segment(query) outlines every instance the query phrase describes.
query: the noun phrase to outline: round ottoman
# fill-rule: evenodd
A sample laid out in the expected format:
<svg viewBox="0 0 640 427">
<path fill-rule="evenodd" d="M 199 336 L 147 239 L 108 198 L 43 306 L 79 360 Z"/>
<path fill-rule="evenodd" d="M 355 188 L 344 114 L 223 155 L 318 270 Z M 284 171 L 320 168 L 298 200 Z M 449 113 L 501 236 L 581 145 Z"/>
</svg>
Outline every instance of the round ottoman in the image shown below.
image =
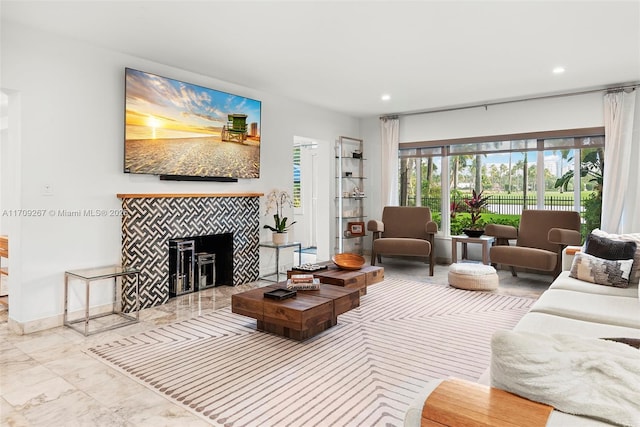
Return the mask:
<svg viewBox="0 0 640 427">
<path fill-rule="evenodd" d="M 499 281 L 497 273 L 494 267 L 488 265 L 472 263 L 455 263 L 450 266 L 448 274 L 448 281 L 451 286 L 461 289 L 472 290 L 494 290 L 498 288 Z"/>
</svg>

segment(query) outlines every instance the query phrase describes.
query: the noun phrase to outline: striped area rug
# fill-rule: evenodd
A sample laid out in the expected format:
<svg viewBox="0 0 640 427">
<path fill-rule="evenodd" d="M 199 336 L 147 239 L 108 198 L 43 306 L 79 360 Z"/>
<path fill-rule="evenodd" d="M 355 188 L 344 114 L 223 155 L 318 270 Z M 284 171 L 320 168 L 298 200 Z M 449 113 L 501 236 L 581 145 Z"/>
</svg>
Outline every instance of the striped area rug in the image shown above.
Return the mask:
<svg viewBox="0 0 640 427">
<path fill-rule="evenodd" d="M 511 329 L 528 310 L 534 300 L 488 293 L 459 290 L 444 286 L 389 278 L 370 287 L 359 308 L 339 316 L 338 325 L 302 343 L 255 330 L 255 320 L 231 313 L 229 308 L 89 349 L 102 360 L 202 417 L 212 424 L 230 427 L 247 426 L 400 426 L 408 406 L 430 379 L 453 376 L 475 381 L 490 363 L 490 336 L 498 329 Z"/>
</svg>

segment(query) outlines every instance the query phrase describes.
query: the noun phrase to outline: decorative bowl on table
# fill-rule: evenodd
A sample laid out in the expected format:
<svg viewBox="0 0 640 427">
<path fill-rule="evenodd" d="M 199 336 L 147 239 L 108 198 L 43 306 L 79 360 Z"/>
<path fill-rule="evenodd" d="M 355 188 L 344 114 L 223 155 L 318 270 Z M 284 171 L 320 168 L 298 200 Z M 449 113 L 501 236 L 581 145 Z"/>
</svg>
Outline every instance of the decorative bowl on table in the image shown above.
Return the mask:
<svg viewBox="0 0 640 427">
<path fill-rule="evenodd" d="M 337 254 L 332 257 L 332 260 L 339 268 L 347 270 L 359 270 L 364 265 L 365 261 L 364 257 L 357 254 L 349 253 L 340 253 L 342 254 Z"/>
</svg>

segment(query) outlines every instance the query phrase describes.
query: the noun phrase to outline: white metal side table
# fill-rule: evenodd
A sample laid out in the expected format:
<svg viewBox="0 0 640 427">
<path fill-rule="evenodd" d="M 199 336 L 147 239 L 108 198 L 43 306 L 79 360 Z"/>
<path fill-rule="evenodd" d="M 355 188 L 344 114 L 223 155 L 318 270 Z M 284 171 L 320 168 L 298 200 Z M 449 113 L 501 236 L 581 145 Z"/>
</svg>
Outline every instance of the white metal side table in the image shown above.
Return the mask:
<svg viewBox="0 0 640 427">
<path fill-rule="evenodd" d="M 116 265 L 65 271 L 64 294 L 64 325 L 76 330 L 86 336 L 138 322 L 140 305 L 139 298 L 139 276 L 140 270 Z M 113 298 L 111 311 L 90 315 L 90 292 L 92 283 L 100 280 L 113 279 Z M 84 316 L 73 320 L 69 320 L 69 279 L 76 279 L 84 281 L 85 287 Z M 122 281 L 127 276 L 132 277 L 134 281 L 135 303 L 134 312 L 128 313 L 122 312 Z M 102 326 L 95 327 L 90 330 L 90 321 L 100 318 L 105 318 Z M 114 321 L 106 322 L 106 316 L 121 318 L 125 321 Z"/>
</svg>

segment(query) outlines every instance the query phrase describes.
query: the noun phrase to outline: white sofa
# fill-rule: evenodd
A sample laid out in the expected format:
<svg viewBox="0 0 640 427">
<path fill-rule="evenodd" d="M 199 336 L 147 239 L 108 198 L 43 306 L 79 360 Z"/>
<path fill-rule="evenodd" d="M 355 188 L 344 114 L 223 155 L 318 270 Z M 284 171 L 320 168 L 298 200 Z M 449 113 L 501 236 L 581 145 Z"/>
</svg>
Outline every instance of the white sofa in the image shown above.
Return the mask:
<svg viewBox="0 0 640 427">
<path fill-rule="evenodd" d="M 556 279 L 515 327 L 513 331 L 546 334 L 558 334 L 575 335 L 592 338 L 629 338 L 640 339 L 640 297 L 638 285 L 632 285 L 628 288 L 618 288 L 594 284 L 569 277 L 569 271 L 564 271 Z M 596 419 L 573 415 L 554 410 L 548 419 L 547 426 L 578 426 L 583 427 L 613 425 Z M 408 427 L 420 426 L 423 406 L 428 396 L 443 380 L 434 380 L 429 383 L 407 411 L 404 425 Z M 491 374 L 488 368 L 477 382 L 491 386 Z M 563 262 L 564 267 L 571 266 L 570 259 Z"/>
</svg>

